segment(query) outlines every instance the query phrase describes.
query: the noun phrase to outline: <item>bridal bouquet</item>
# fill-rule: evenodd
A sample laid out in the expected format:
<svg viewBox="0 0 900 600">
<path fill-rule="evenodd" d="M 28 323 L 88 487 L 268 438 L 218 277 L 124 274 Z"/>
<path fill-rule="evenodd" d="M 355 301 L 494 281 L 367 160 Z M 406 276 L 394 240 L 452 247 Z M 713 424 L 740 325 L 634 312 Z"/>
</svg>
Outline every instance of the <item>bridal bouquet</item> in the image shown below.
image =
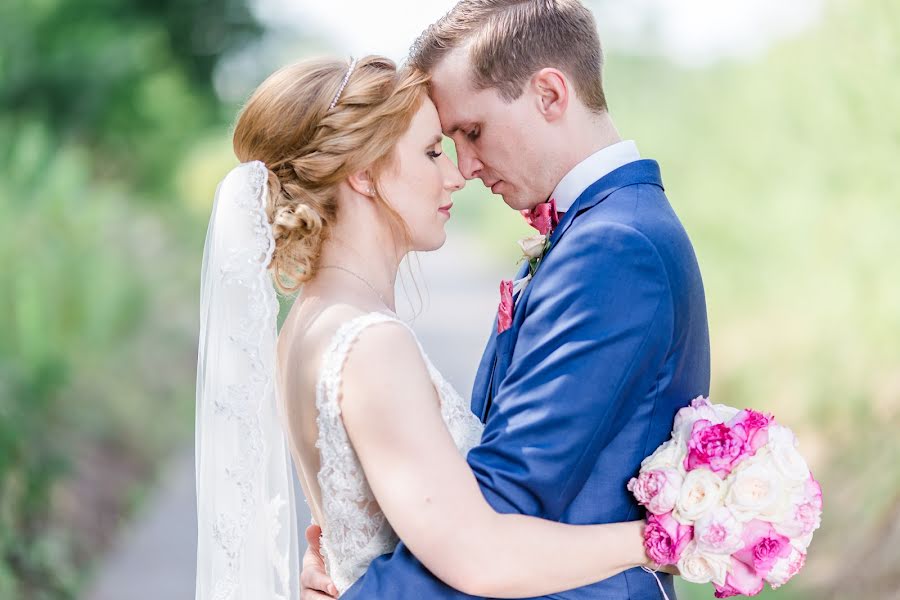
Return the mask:
<svg viewBox="0 0 900 600">
<path fill-rule="evenodd" d="M 814 531 L 820 526 L 823 492 L 797 449 L 798 442 L 791 429 L 777 424 L 771 415 L 712 404 L 702 396 L 677 413 L 672 437 L 642 462 L 639 476 L 628 482 L 628 489 L 648 511 L 645 545 L 649 557 L 660 565 L 676 564 L 684 580 L 696 583 L 714 583 L 716 598 L 758 594 L 767 581 L 774 589 L 784 584 L 802 568 Z"/>
</svg>

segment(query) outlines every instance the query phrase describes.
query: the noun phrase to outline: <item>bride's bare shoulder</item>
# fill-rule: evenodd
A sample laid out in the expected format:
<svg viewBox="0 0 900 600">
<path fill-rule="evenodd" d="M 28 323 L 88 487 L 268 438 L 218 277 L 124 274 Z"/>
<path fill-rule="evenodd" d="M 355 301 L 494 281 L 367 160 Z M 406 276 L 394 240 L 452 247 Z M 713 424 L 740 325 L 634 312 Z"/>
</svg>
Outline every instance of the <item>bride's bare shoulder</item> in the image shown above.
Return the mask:
<svg viewBox="0 0 900 600">
<path fill-rule="evenodd" d="M 405 324 L 394 321 L 385 321 L 365 328 L 356 336 L 343 364 L 341 380 L 342 390 L 340 399 L 345 425 L 359 433 L 360 428 L 368 428 L 370 422 L 374 422 L 375 416 L 395 415 L 411 402 L 423 402 L 436 407 L 440 406 L 437 391 L 415 337 Z"/>
<path fill-rule="evenodd" d="M 392 320 L 378 323 L 368 327 L 359 332 L 353 342 L 352 349 L 348 352 L 344 366 L 344 381 L 358 381 L 368 385 L 377 382 L 407 383 L 410 379 L 424 381 L 428 380 L 427 369 L 417 341 L 410 329 L 402 323 Z"/>
<path fill-rule="evenodd" d="M 355 305 L 342 302 L 330 302 L 315 298 L 298 300 L 292 308 L 284 322 L 279 337 L 279 353 L 290 361 L 290 356 L 300 356 L 307 359 L 324 355 L 333 342 L 338 331 L 345 324 L 372 312 Z M 410 334 L 400 325 L 394 335 Z M 391 344 L 390 340 L 382 340 L 380 335 L 375 345 Z"/>
</svg>

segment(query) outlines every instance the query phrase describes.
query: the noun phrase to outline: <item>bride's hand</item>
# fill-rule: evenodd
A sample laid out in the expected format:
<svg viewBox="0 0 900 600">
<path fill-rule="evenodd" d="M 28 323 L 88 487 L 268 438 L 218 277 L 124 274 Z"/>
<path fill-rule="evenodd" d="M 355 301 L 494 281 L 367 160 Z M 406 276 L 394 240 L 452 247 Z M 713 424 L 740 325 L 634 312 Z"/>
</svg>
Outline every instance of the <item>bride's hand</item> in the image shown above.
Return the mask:
<svg viewBox="0 0 900 600">
<path fill-rule="evenodd" d="M 306 530 L 306 536 L 308 547 L 304 555 L 302 563 L 302 571 L 300 576 L 301 592 L 300 600 L 322 600 L 338 597 L 338 590 L 326 572 L 324 560 L 321 554 L 320 543 L 321 528 L 317 525 L 310 525 Z"/>
<path fill-rule="evenodd" d="M 651 561 L 648 565 L 644 566 L 651 571 L 669 574 L 675 576 L 680 576 L 680 572 L 676 565 L 672 564 L 660 566 L 655 563 Z"/>
<path fill-rule="evenodd" d="M 675 564 L 665 565 L 661 566 L 656 563 L 646 554 L 646 550 L 643 550 L 642 557 L 644 562 L 641 567 L 649 571 L 660 572 L 676 576 L 680 576 L 680 572 Z M 638 524 L 641 543 L 642 548 L 643 546 L 644 532 L 646 525 L 646 521 L 636 521 L 635 524 Z"/>
<path fill-rule="evenodd" d="M 672 575 L 676 576 L 680 576 L 680 572 L 675 564 L 670 565 L 666 565 L 660 568 L 659 567 L 659 571 Z"/>
</svg>

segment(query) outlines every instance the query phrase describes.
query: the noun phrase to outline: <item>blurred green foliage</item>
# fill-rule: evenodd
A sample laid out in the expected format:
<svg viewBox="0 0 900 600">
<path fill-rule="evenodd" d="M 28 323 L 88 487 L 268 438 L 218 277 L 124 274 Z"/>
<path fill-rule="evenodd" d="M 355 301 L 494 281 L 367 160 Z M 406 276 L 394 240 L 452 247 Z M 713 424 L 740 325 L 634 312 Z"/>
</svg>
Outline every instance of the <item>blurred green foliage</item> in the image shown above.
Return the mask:
<svg viewBox="0 0 900 600">
<path fill-rule="evenodd" d="M 244 4 L 233 0 L 8 0 L 0 4 L 0 182 L 0 364 L 0 598 L 43 599 L 72 598 L 88 571 L 89 561 L 107 541 L 138 492 L 137 482 L 151 479 L 152 467 L 172 441 L 184 439 L 193 420 L 186 397 L 194 370 L 191 303 L 194 266 L 181 262 L 197 239 L 174 197 L 176 166 L 200 138 L 225 122 L 211 83 L 212 70 L 221 57 L 259 33 Z"/>
<path fill-rule="evenodd" d="M 169 182 L 172 169 L 190 135 L 221 122 L 218 102 L 209 79 L 219 57 L 249 41 L 260 32 L 241 0 L 6 0 L 0 10 L 0 105 L 4 107 L 3 133 L 15 143 L 17 125 L 30 121 L 41 123 L 58 138 L 89 149 L 93 170 L 108 178 L 126 177 L 152 190 Z"/>
</svg>

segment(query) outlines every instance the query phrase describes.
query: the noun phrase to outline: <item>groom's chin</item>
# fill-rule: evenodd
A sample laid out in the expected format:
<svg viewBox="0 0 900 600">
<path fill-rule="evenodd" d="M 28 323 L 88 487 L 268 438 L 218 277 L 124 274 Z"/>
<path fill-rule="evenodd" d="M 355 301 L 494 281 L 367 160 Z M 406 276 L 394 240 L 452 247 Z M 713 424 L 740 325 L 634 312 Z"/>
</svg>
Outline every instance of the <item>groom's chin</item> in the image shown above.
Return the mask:
<svg viewBox="0 0 900 600">
<path fill-rule="evenodd" d="M 518 189 L 511 186 L 505 181 L 502 181 L 495 187 L 500 188 L 494 191 L 493 187 L 491 190 L 493 194 L 500 197 L 507 206 L 514 210 L 519 211 L 533 208 L 535 202 L 531 201 L 527 196 L 520 193 Z"/>
<path fill-rule="evenodd" d="M 509 193 L 505 194 L 501 194 L 501 198 L 507 206 L 514 210 L 519 211 L 533 208 L 534 203 L 520 197 L 514 193 Z"/>
</svg>

